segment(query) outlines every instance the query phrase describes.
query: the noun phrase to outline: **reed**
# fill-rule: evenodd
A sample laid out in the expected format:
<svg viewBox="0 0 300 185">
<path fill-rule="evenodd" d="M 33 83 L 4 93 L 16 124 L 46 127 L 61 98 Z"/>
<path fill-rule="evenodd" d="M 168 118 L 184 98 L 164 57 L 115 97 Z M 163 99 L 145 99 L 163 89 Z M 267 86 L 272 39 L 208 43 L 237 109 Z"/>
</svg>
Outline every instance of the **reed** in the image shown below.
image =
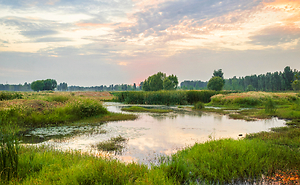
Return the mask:
<svg viewBox="0 0 300 185">
<path fill-rule="evenodd" d="M 0 133 L 0 179 L 5 182 L 9 181 L 13 178 L 17 177 L 18 173 L 19 151 L 19 147 L 18 142 L 14 134 L 5 134 L 1 132 Z"/>
<path fill-rule="evenodd" d="M 201 90 L 203 91 L 166 91 L 144 92 L 120 92 L 115 94 L 115 97 L 116 95 L 118 101 L 130 104 L 139 104 L 170 105 L 180 105 L 193 104 L 200 101 L 206 103 L 210 102 L 210 98 L 218 92 L 206 90 Z"/>
</svg>

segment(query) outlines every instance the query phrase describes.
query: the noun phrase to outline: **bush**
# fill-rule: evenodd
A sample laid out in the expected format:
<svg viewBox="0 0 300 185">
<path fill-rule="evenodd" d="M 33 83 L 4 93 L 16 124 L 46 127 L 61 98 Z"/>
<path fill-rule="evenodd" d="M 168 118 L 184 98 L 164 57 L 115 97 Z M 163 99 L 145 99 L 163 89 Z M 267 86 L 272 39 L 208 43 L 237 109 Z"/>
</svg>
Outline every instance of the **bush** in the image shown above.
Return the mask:
<svg viewBox="0 0 300 185">
<path fill-rule="evenodd" d="M 199 110 L 203 109 L 204 107 L 204 103 L 200 102 L 199 102 L 195 104 L 194 105 L 194 109 Z"/>
<path fill-rule="evenodd" d="M 106 108 L 104 108 L 100 102 L 98 102 L 90 100 L 82 100 L 84 101 L 80 101 L 73 103 L 69 104 L 69 110 L 71 114 L 76 115 L 81 119 L 83 118 L 90 117 L 103 114 L 107 114 L 108 112 Z"/>
</svg>

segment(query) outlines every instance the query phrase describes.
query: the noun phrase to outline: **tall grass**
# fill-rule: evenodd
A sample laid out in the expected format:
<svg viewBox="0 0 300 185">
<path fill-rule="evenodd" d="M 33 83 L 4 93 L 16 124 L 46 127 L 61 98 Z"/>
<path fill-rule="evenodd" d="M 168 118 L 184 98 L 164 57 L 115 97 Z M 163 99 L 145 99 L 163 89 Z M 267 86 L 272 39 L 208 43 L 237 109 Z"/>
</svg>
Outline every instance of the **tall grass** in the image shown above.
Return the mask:
<svg viewBox="0 0 300 185">
<path fill-rule="evenodd" d="M 15 184 L 62 184 L 60 185 L 69 184 L 87 184 L 85 185 L 94 184 L 147 184 L 168 184 L 173 185 L 178 183 L 172 179 L 168 178 L 164 172 L 159 168 L 151 170 L 145 165 L 133 163 L 126 164 L 116 160 L 111 160 L 104 157 L 97 157 L 81 153 L 77 151 L 64 152 L 58 151 L 44 147 L 34 148 L 36 147 L 21 147 L 20 150 L 21 154 L 20 157 L 18 177 L 14 179 Z"/>
<path fill-rule="evenodd" d="M 101 103 L 98 101 L 86 99 L 87 100 L 80 100 L 67 103 L 65 106 L 51 107 L 44 106 L 42 100 L 37 107 L 25 106 L 16 105 L 9 108 L 4 109 L 0 110 L 0 121 L 2 122 L 2 126 L 5 124 L 15 124 L 26 127 L 37 127 L 51 125 L 55 125 L 75 121 L 85 118 L 92 117 L 98 115 L 103 115 L 108 114 L 107 109 L 103 107 Z"/>
<path fill-rule="evenodd" d="M 18 99 L 22 99 L 23 97 L 24 96 L 20 93 L 14 92 L 9 92 L 1 91 L 0 94 L 0 101 L 7 100 Z"/>
<path fill-rule="evenodd" d="M 201 91 L 172 91 L 140 92 L 120 92 L 115 94 L 116 98 L 117 96 L 118 101 L 130 104 L 154 104 L 159 105 L 178 105 L 193 104 L 200 101 L 206 103 L 210 102 L 210 97 L 216 94 L 216 92 L 214 91 L 205 90 Z"/>
<path fill-rule="evenodd" d="M 4 134 L 0 131 L 0 179 L 5 182 L 10 181 L 10 180 L 18 175 L 18 169 L 19 155 L 18 157 L 19 147 L 18 142 L 16 138 L 13 134 Z"/>
<path fill-rule="evenodd" d="M 223 140 L 215 140 L 201 144 L 197 144 L 187 149 L 180 151 L 172 157 L 172 161 L 165 168 L 172 174 L 177 174 L 177 179 L 181 181 L 188 180 L 192 182 L 199 182 L 209 184 L 226 184 L 234 182 L 236 183 L 246 181 L 257 181 L 261 180 L 263 174 L 271 176 L 278 170 L 282 170 L 295 169 L 300 170 L 300 157 L 298 151 L 292 150 L 284 146 L 277 146 L 275 147 L 270 144 L 256 139 L 250 140 L 239 140 L 225 139 Z"/>
</svg>

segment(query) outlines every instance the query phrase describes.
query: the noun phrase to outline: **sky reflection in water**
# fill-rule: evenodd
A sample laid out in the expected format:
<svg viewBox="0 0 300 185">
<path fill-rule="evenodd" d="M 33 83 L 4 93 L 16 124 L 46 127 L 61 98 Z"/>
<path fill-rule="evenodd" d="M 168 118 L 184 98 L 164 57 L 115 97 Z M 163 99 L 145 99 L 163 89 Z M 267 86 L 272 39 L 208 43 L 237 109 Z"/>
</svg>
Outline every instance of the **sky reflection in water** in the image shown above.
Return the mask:
<svg viewBox="0 0 300 185">
<path fill-rule="evenodd" d="M 284 126 L 285 121 L 275 118 L 267 120 L 252 121 L 248 122 L 243 120 L 236 120 L 230 119 L 226 116 L 213 113 L 192 112 L 180 111 L 162 114 L 152 113 L 138 113 L 139 119 L 132 121 L 120 121 L 107 123 L 100 126 L 90 127 L 85 127 L 86 130 L 93 130 L 86 134 L 81 134 L 66 138 L 62 137 L 45 141 L 39 144 L 45 144 L 54 146 L 58 149 L 69 150 L 67 149 L 80 150 L 90 152 L 95 152 L 91 145 L 101 142 L 120 135 L 128 139 L 122 154 L 114 156 L 126 162 L 134 161 L 149 164 L 149 162 L 156 162 L 159 155 L 169 155 L 185 147 L 193 145 L 196 142 L 204 142 L 211 139 L 229 138 L 229 137 L 237 139 L 239 134 L 252 133 L 262 131 L 269 131 L 270 128 Z M 121 112 L 121 106 L 126 106 L 118 103 L 106 103 L 108 110 L 112 112 Z M 43 132 L 52 135 L 52 131 L 48 129 Z M 106 133 L 98 132 L 105 129 Z M 57 128 L 54 129 L 57 133 Z M 69 129 L 75 129 L 70 127 Z M 43 135 L 45 137 L 51 137 Z M 66 129 L 65 127 L 61 129 Z"/>
</svg>

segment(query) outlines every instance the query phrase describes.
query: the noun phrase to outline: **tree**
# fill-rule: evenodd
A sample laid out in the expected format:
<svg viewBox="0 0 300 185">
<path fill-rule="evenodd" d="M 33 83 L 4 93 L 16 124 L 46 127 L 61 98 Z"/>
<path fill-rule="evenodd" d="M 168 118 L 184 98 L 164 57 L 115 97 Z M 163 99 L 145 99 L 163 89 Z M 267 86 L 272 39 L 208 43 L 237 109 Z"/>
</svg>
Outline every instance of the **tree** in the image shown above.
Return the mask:
<svg viewBox="0 0 300 185">
<path fill-rule="evenodd" d="M 53 90 L 57 87 L 57 83 L 56 80 L 50 79 L 46 79 L 48 80 L 39 80 L 32 82 L 31 87 L 32 90 L 36 91 L 49 90 Z"/>
<path fill-rule="evenodd" d="M 223 75 L 224 73 L 223 74 L 222 69 L 218 69 L 220 70 L 215 71 L 217 70 L 214 70 L 213 75 L 215 77 L 222 77 L 220 78 L 224 79 Z"/>
<path fill-rule="evenodd" d="M 47 80 L 43 80 L 44 84 L 44 89 L 42 90 L 53 90 L 57 87 L 57 83 L 56 80 L 50 79 L 45 79 Z"/>
<path fill-rule="evenodd" d="M 222 89 L 224 85 L 224 81 L 221 77 L 217 76 L 212 77 L 209 81 L 207 86 L 209 88 L 207 89 L 218 91 L 222 90 Z"/>
<path fill-rule="evenodd" d="M 38 80 L 31 83 L 31 89 L 38 92 L 44 89 L 44 84 L 43 80 Z"/>
<path fill-rule="evenodd" d="M 296 81 L 295 79 L 292 84 L 292 89 L 293 87 L 294 91 L 299 91 L 300 89 L 300 83 L 299 76 L 295 74 Z"/>
<path fill-rule="evenodd" d="M 287 66 L 284 68 L 283 76 L 285 84 L 285 90 L 290 90 L 292 89 L 291 84 L 292 83 L 294 78 L 294 74 L 290 68 L 291 67 Z"/>
<path fill-rule="evenodd" d="M 163 84 L 163 89 L 166 90 L 176 90 L 178 85 L 178 80 L 177 76 L 172 74 L 172 75 L 169 76 L 164 79 Z"/>
<path fill-rule="evenodd" d="M 157 91 L 165 89 L 166 90 L 174 90 L 176 89 L 178 84 L 178 80 L 177 76 L 173 75 L 173 74 L 167 77 L 166 78 L 166 74 L 161 72 L 158 72 L 158 73 L 148 77 L 143 83 L 143 85 L 142 89 L 145 91 Z"/>
</svg>

